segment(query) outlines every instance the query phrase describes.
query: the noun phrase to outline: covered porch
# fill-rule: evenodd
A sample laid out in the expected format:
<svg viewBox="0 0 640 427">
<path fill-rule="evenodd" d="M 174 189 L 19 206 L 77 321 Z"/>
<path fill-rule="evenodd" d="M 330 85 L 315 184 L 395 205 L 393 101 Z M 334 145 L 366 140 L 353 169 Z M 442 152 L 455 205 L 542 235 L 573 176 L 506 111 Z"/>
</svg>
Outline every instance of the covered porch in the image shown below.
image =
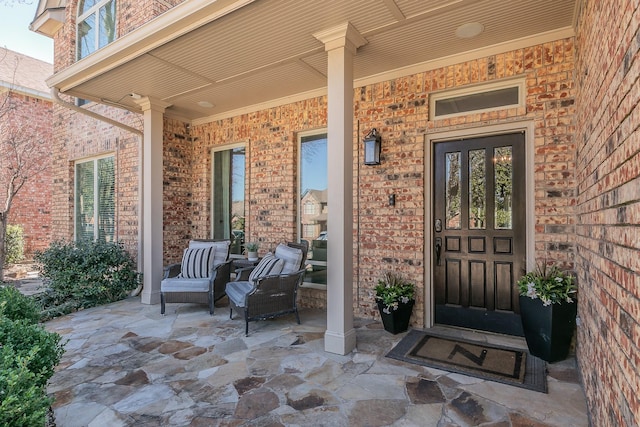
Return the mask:
<svg viewBox="0 0 640 427">
<path fill-rule="evenodd" d="M 139 256 L 144 274 L 143 303 L 158 303 L 163 264 L 188 237 L 211 237 L 210 165 L 204 160 L 212 146 L 244 141 L 253 151 L 247 209 L 268 214 L 251 213 L 245 239 L 264 238 L 271 244 L 297 239 L 296 148 L 291 142 L 299 132 L 326 128 L 329 166 L 327 227 L 335 238 L 327 240 L 327 263 L 325 351 L 344 355 L 356 348 L 354 305 L 373 307 L 368 294 L 382 270 L 396 267 L 407 270 L 420 289 L 414 324 L 429 327 L 434 324 L 432 289 L 432 251 L 430 226 L 428 186 L 431 172 L 424 137 L 429 131 L 428 94 L 445 88 L 513 76 L 526 70 L 528 58 L 513 58 L 513 70 L 503 63 L 499 72 L 489 58 L 502 52 L 547 44 L 553 50 L 573 36 L 574 1 L 505 2 L 491 1 L 410 2 L 406 1 L 310 2 L 295 4 L 244 0 L 185 2 L 54 75 L 47 81 L 54 91 L 139 113 L 143 118 L 140 158 Z M 399 157 L 392 164 L 362 171 L 361 138 L 375 126 Z M 268 197 L 283 200 L 275 209 L 264 209 L 256 193 L 265 192 L 279 179 L 285 183 Z M 178 185 L 168 178 L 168 167 L 178 169 L 191 182 Z M 448 69 L 447 74 L 428 81 L 414 75 L 433 69 Z M 403 205 L 389 210 L 387 195 L 401 190 Z M 477 60 L 478 70 L 458 68 L 456 64 Z M 189 154 L 186 161 L 170 158 L 178 149 Z M 376 230 L 383 221 L 386 228 L 396 223 L 402 231 Z M 397 88 L 405 94 L 397 103 L 390 95 Z M 287 157 L 264 158 L 281 148 Z M 229 122 L 234 123 L 234 134 L 221 134 Z M 522 106 L 516 114 L 522 121 L 528 111 Z M 386 242 L 376 252 L 366 253 L 380 241 Z M 373 190 L 360 198 L 359 189 L 367 186 Z M 413 115 L 411 124 L 402 123 L 403 114 Z M 486 124 L 479 117 L 473 126 L 480 128 Z M 533 230 L 530 226 L 529 247 L 533 248 Z M 278 109 L 284 105 L 297 105 L 288 111 Z M 271 221 L 267 216 L 278 217 L 275 228 Z M 444 129 L 457 123 L 441 122 Z M 199 216 L 195 226 L 186 225 Z"/>
</svg>

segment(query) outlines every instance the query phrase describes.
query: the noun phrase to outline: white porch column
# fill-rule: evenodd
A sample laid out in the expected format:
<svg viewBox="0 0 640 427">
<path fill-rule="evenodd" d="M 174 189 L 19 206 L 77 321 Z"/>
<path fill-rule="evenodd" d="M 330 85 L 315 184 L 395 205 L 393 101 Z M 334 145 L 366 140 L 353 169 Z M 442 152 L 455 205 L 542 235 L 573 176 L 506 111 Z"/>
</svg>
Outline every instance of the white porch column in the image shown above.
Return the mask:
<svg viewBox="0 0 640 427">
<path fill-rule="evenodd" d="M 141 301 L 145 304 L 158 304 L 160 300 L 160 287 L 163 274 L 163 114 L 166 108 L 171 105 L 160 100 L 144 97 L 135 102 L 142 108 L 144 123 L 144 132 L 142 148 L 142 181 L 140 190 L 143 201 L 142 206 L 142 223 L 138 225 L 143 228 L 142 241 L 143 287 Z"/>
<path fill-rule="evenodd" d="M 349 22 L 342 25 L 313 35 L 325 45 L 325 49 L 328 53 L 328 158 L 331 159 L 328 174 L 328 229 L 331 237 L 327 241 L 327 262 L 328 266 L 327 287 L 327 329 L 325 333 L 325 351 L 343 355 L 352 351 L 356 345 L 356 335 L 353 325 L 353 119 L 353 56 L 358 48 L 367 42 Z"/>
</svg>

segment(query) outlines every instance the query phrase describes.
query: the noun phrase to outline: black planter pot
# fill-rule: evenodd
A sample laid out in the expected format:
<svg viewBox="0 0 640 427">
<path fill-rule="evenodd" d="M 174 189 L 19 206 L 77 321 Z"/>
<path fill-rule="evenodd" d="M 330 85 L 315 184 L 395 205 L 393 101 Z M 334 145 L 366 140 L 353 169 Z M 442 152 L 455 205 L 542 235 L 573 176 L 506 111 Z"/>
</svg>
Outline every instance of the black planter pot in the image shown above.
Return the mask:
<svg viewBox="0 0 640 427">
<path fill-rule="evenodd" d="M 390 310 L 390 314 L 384 313 L 383 309 L 386 306 L 380 301 L 377 302 L 379 310 L 385 330 L 393 334 L 396 334 L 407 331 L 415 300 L 412 300 L 405 304 L 400 303 L 397 310 Z"/>
<path fill-rule="evenodd" d="M 540 299 L 533 299 L 521 295 L 519 299 L 520 305 L 521 317 L 524 333 L 530 354 L 549 362 L 561 361 L 567 357 L 576 323 L 577 303 L 552 304 L 545 307 Z"/>
</svg>

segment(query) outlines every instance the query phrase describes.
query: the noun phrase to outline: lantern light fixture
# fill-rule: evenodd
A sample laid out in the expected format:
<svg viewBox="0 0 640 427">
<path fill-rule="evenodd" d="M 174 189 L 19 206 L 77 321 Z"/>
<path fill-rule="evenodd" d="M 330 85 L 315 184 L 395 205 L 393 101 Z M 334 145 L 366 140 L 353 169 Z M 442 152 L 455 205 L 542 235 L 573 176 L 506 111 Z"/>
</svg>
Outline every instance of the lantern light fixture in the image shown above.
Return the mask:
<svg viewBox="0 0 640 427">
<path fill-rule="evenodd" d="M 381 137 L 376 128 L 373 128 L 365 137 L 363 141 L 364 145 L 364 165 L 378 165 L 382 162 L 380 161 L 381 145 Z"/>
</svg>

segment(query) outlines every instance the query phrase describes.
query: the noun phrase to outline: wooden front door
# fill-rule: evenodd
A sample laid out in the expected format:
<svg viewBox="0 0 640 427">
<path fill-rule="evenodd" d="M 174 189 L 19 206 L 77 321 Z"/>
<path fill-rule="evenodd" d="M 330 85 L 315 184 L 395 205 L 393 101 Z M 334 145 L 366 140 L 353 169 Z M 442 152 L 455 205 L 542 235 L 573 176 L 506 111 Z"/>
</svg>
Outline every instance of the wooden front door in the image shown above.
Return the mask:
<svg viewBox="0 0 640 427">
<path fill-rule="evenodd" d="M 519 317 L 518 296 L 516 282 L 526 268 L 525 159 L 525 140 L 523 132 L 435 143 L 434 163 L 434 224 L 432 224 L 435 260 L 434 270 L 435 319 L 436 323 L 515 335 L 523 335 Z"/>
</svg>

